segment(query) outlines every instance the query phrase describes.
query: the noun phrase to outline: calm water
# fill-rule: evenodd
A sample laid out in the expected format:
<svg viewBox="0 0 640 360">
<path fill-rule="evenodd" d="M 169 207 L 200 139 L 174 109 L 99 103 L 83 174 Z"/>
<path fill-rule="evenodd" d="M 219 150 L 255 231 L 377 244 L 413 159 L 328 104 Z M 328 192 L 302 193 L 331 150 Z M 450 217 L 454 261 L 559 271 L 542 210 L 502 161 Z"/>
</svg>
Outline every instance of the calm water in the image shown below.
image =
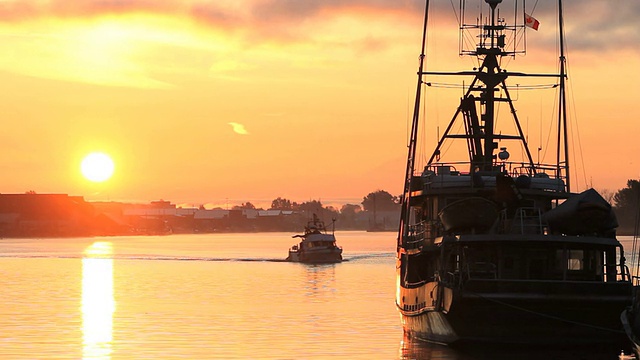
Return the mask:
<svg viewBox="0 0 640 360">
<path fill-rule="evenodd" d="M 52 239 L 0 239 L 0 359 L 120 359 L 127 358 L 248 359 L 310 359 L 333 358 L 356 359 L 425 359 L 536 358 L 617 359 L 617 353 L 596 355 L 571 349 L 561 352 L 491 349 L 489 353 L 473 350 L 456 350 L 403 339 L 399 316 L 394 305 L 395 281 L 395 233 L 337 232 L 336 236 L 347 261 L 340 264 L 315 266 L 284 262 L 289 246 L 296 242 L 289 233 L 179 235 L 156 237 L 127 237 Z"/>
</svg>

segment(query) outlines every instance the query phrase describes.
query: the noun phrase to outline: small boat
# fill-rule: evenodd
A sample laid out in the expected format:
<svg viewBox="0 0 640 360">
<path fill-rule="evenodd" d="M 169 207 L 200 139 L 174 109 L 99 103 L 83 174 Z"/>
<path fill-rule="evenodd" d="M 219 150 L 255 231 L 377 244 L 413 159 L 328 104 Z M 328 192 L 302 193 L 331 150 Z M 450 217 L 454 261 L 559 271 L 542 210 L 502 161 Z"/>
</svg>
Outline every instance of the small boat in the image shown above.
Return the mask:
<svg viewBox="0 0 640 360">
<path fill-rule="evenodd" d="M 409 141 L 397 249 L 397 281 L 396 302 L 404 332 L 410 338 L 454 346 L 465 344 L 569 345 L 629 346 L 620 319 L 621 312 L 631 304 L 633 285 L 623 246 L 616 236 L 617 221 L 609 203 L 592 188 L 578 193 L 571 190 L 565 91 L 566 67 L 565 63 L 562 1 L 558 0 L 559 48 L 559 72 L 535 74 L 509 71 L 501 67 L 526 51 L 523 37 L 531 17 L 524 12 L 524 0 L 504 1 L 516 6 L 513 19 L 506 18 L 500 10 L 502 0 L 473 1 L 460 0 L 460 54 L 472 56 L 478 65 L 469 71 L 427 71 L 425 63 L 429 4 L 427 0 L 413 116 Z M 558 88 L 557 113 L 556 162 L 534 161 L 510 91 L 511 84 L 518 86 L 524 77 L 550 79 L 549 88 Z M 437 90 L 437 78 L 470 77 L 460 82 L 464 92 L 452 117 L 430 157 L 415 152 L 424 148 L 420 122 L 435 125 L 421 102 L 423 88 L 427 95 Z M 634 332 L 633 342 L 640 345 L 640 298 L 623 316 L 623 323 Z M 465 15 L 465 11 L 481 10 L 480 16 Z M 506 148 L 517 149 L 511 157 Z"/>
<path fill-rule="evenodd" d="M 326 263 L 337 263 L 342 261 L 342 248 L 336 245 L 335 233 L 335 218 L 332 222 L 332 229 L 330 234 L 323 221 L 319 220 L 316 214 L 313 214 L 313 218 L 306 224 L 304 234 L 291 236 L 294 238 L 302 238 L 299 244 L 293 245 L 289 250 L 289 254 L 285 261 L 317 264 Z"/>
</svg>

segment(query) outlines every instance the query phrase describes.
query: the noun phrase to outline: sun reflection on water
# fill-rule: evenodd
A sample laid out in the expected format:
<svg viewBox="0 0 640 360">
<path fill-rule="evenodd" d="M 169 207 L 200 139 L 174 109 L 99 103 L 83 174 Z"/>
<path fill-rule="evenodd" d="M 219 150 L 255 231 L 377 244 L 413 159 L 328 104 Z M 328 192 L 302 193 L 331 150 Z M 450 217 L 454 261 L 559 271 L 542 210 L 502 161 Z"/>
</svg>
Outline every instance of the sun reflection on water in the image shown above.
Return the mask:
<svg viewBox="0 0 640 360">
<path fill-rule="evenodd" d="M 113 314 L 115 310 L 115 303 L 113 291 L 113 273 L 112 244 L 108 242 L 96 242 L 84 250 L 85 256 L 82 260 L 83 268 L 82 285 L 83 359 L 110 359 L 112 351 Z"/>
</svg>

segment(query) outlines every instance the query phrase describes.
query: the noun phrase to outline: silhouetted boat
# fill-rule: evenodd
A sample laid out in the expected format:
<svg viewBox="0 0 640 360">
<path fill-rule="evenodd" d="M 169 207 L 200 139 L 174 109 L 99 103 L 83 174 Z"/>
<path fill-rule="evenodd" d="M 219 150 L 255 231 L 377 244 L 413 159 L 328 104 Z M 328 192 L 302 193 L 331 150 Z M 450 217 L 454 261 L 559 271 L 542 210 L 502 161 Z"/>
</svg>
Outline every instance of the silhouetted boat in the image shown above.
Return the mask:
<svg viewBox="0 0 640 360">
<path fill-rule="evenodd" d="M 620 320 L 626 333 L 633 347 L 632 350 L 636 357 L 640 359 L 640 338 L 637 336 L 640 336 L 640 322 L 638 301 L 634 297 L 633 304 L 623 311 L 620 316 Z M 634 288 L 634 293 L 638 292 Z"/>
<path fill-rule="evenodd" d="M 639 189 L 635 189 L 637 198 L 636 211 L 636 220 L 634 228 L 634 235 L 632 247 L 632 258 L 631 263 L 634 270 L 632 278 L 634 283 L 632 300 L 628 307 L 621 313 L 620 320 L 629 339 L 633 346 L 633 351 L 636 357 L 640 360 L 640 247 L 639 238 L 640 228 L 640 194 Z"/>
<path fill-rule="evenodd" d="M 293 246 L 289 249 L 289 253 L 286 261 L 306 263 L 337 263 L 342 261 L 342 248 L 337 246 L 334 232 L 335 228 L 335 219 L 333 222 L 333 227 L 330 234 L 326 228 L 324 222 L 319 220 L 315 213 L 312 218 L 305 227 L 303 235 L 294 235 L 293 238 L 301 238 L 300 243 Z"/>
<path fill-rule="evenodd" d="M 424 67 L 429 4 L 426 0 L 424 28 L 413 119 L 410 136 L 397 249 L 397 285 L 396 300 L 405 333 L 412 337 L 445 344 L 476 343 L 560 344 L 576 343 L 618 345 L 626 342 L 619 315 L 631 301 L 632 285 L 622 246 L 616 238 L 617 222 L 610 205 L 593 188 L 578 194 L 570 191 L 565 92 L 566 67 L 564 52 L 562 1 L 558 1 L 558 19 L 560 38 L 559 72 L 552 74 L 527 74 L 503 70 L 501 58 L 525 52 L 516 47 L 527 25 L 523 2 L 515 1 L 513 24 L 508 24 L 498 10 L 501 0 L 485 0 L 478 5 L 484 16 L 472 17 L 476 23 L 466 26 L 464 12 L 469 6 L 462 0 L 460 14 L 461 39 L 475 38 L 478 42 L 465 49 L 462 39 L 460 53 L 478 58 L 479 67 L 471 71 L 451 72 L 426 71 Z M 556 164 L 545 165 L 533 160 L 507 85 L 507 78 L 531 76 L 553 79 L 559 95 L 557 150 Z M 423 86 L 434 84 L 423 79 L 427 75 L 432 77 L 451 75 L 472 77 L 452 118 L 423 170 L 416 173 L 418 131 Z M 466 141 L 467 159 L 444 160 L 444 143 Z M 505 143 L 516 145 L 521 159 L 511 160 Z M 498 111 L 499 103 L 509 108 L 500 117 Z M 477 36 L 469 36 L 470 31 L 478 31 Z"/>
</svg>

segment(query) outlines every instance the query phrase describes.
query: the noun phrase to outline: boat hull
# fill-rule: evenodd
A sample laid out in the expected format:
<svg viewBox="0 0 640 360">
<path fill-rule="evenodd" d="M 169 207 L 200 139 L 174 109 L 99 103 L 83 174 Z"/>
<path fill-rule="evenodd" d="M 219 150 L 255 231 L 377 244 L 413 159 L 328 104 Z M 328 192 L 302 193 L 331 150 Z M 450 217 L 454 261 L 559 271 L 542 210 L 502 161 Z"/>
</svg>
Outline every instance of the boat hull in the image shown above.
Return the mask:
<svg viewBox="0 0 640 360">
<path fill-rule="evenodd" d="M 630 289 L 622 283 L 598 284 L 596 290 L 589 284 L 540 284 L 540 292 L 490 292 L 469 282 L 464 291 L 454 291 L 453 299 L 447 312 L 426 309 L 422 312 L 406 312 L 400 309 L 404 331 L 412 337 L 432 342 L 453 345 L 465 343 L 480 344 L 492 343 L 507 344 L 535 344 L 560 345 L 572 343 L 579 344 L 609 344 L 619 346 L 626 344 L 627 340 L 619 320 L 620 314 L 629 303 Z M 532 286 L 521 286 L 522 291 Z"/>
<path fill-rule="evenodd" d="M 338 248 L 336 249 L 330 249 L 315 251 L 290 251 L 286 261 L 292 262 L 296 262 L 312 264 L 335 263 L 342 262 L 342 249 Z"/>
<path fill-rule="evenodd" d="M 401 316 L 402 323 L 405 334 L 412 338 L 418 339 L 440 344 L 454 344 L 460 340 L 454 329 L 451 326 L 444 313 L 437 311 L 426 311 L 420 314 L 408 316 L 403 314 Z"/>
</svg>

